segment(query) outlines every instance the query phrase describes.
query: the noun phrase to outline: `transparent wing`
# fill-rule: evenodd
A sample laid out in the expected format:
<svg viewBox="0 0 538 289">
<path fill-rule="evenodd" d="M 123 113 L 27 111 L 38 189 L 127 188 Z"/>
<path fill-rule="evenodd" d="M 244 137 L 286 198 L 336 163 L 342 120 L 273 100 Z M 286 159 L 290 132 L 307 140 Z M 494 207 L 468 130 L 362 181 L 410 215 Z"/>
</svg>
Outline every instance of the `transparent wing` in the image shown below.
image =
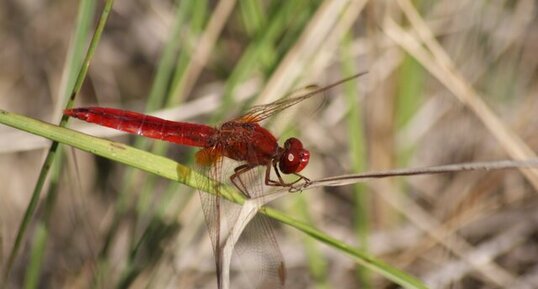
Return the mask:
<svg viewBox="0 0 538 289">
<path fill-rule="evenodd" d="M 324 87 L 322 87 L 315 85 L 308 86 L 297 91 L 283 98 L 268 104 L 255 106 L 248 111 L 248 112 L 236 119 L 237 121 L 250 122 L 259 122 L 269 117 L 286 109 L 314 96 L 321 96 L 326 91 L 352 79 L 359 77 L 367 73 L 363 72 L 352 76 L 348 77 Z"/>
<path fill-rule="evenodd" d="M 326 90 L 316 85 L 311 85 L 296 91 L 285 97 L 271 103 L 262 105 L 258 105 L 253 107 L 246 113 L 238 118 L 237 119 L 238 121 L 249 122 L 258 122 L 263 120 L 286 109 L 299 103 L 307 99 L 317 95 L 321 95 Z"/>
<path fill-rule="evenodd" d="M 216 194 L 211 194 L 203 191 L 199 191 L 201 205 L 204 215 L 207 228 L 212 244 L 215 259 L 218 287 L 219 289 L 228 288 L 229 281 L 223 274 L 223 261 L 222 250 L 232 227 L 230 223 L 236 219 L 239 212 L 237 208 L 230 202 L 220 197 L 223 187 L 218 184 L 214 189 Z M 196 161 L 198 165 L 197 169 L 203 174 L 218 182 L 222 181 L 222 167 L 224 159 L 219 149 L 206 148 L 199 151 L 196 155 Z"/>
<path fill-rule="evenodd" d="M 283 288 L 285 277 L 285 269 L 282 255 L 279 248 L 268 218 L 260 215 L 255 215 L 256 209 L 249 215 L 245 207 L 229 201 L 221 197 L 224 186 L 214 187 L 216 195 L 211 194 L 201 191 L 199 193 L 207 227 L 212 242 L 216 265 L 218 285 L 218 289 L 238 288 L 235 284 L 229 288 L 231 274 L 230 269 L 231 258 L 236 259 L 237 267 L 244 277 L 248 284 L 246 288 Z M 230 185 L 229 177 L 238 163 L 222 157 L 220 150 L 207 148 L 198 152 L 196 156 L 199 167 L 205 174 L 225 185 Z M 253 199 L 248 203 L 257 206 L 263 205 L 263 196 L 264 192 L 263 167 L 258 167 L 241 174 L 242 181 Z"/>
<path fill-rule="evenodd" d="M 256 214 L 252 220 L 247 224 L 238 241 L 235 247 L 235 262 L 244 274 L 243 279 L 246 284 L 245 288 L 284 288 L 286 275 L 285 263 L 274 233 L 271 219 L 261 214 Z M 241 175 L 242 181 L 248 189 L 248 193 L 251 197 L 250 201 L 254 202 L 257 207 L 265 205 L 264 192 L 267 188 L 264 184 L 265 167 L 257 167 L 246 172 Z M 237 222 L 244 222 L 238 218 Z"/>
</svg>

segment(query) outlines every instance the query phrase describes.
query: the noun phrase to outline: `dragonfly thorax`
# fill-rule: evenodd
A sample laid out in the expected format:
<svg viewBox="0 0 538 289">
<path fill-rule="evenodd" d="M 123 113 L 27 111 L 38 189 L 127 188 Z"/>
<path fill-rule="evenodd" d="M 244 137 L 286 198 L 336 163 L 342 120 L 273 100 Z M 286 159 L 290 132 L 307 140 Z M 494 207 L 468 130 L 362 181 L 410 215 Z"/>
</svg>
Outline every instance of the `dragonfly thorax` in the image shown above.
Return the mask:
<svg viewBox="0 0 538 289">
<path fill-rule="evenodd" d="M 217 134 L 213 138 L 215 139 L 211 143 L 222 150 L 223 155 L 234 160 L 242 161 L 251 166 L 264 165 L 270 164 L 279 151 L 279 147 L 276 138 L 268 131 L 256 123 L 247 123 L 234 121 L 230 121 L 223 124 L 218 130 Z"/>
</svg>

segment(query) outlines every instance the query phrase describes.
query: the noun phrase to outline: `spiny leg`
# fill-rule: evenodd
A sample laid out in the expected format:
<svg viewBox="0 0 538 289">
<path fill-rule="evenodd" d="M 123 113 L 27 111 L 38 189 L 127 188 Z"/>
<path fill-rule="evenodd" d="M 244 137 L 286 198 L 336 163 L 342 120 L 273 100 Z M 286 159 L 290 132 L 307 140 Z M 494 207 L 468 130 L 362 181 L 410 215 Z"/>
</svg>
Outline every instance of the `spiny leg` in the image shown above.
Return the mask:
<svg viewBox="0 0 538 289">
<path fill-rule="evenodd" d="M 274 161 L 270 164 L 266 165 L 265 179 L 264 183 L 268 186 L 279 187 L 289 187 L 291 192 L 299 191 L 302 189 L 294 189 L 294 185 L 300 181 L 304 180 L 306 184 L 310 183 L 310 179 L 302 175 L 297 173 L 292 173 L 299 178 L 291 182 L 285 182 L 281 175 L 279 170 L 277 166 L 277 161 Z M 242 175 L 256 167 L 256 166 L 245 164 L 239 166 L 234 169 L 234 174 L 230 175 L 230 180 L 232 183 L 245 197 L 249 198 L 253 197 L 248 193 L 248 190 L 241 177 Z M 271 167 L 272 166 L 277 176 L 278 180 L 271 180 Z"/>
<path fill-rule="evenodd" d="M 272 165 L 278 178 L 278 181 L 272 180 L 270 175 L 271 171 L 271 164 L 267 164 L 266 167 L 265 180 L 265 184 L 268 186 L 286 186 L 284 181 L 281 176 L 277 167 L 276 166 L 277 162 L 276 161 L 272 161 Z"/>
<path fill-rule="evenodd" d="M 266 186 L 285 187 L 290 187 L 290 192 L 293 187 L 293 185 L 302 180 L 304 180 L 306 184 L 310 183 L 310 179 L 302 175 L 297 173 L 293 173 L 294 175 L 298 177 L 298 179 L 292 182 L 287 183 L 283 179 L 277 166 L 277 161 L 272 161 L 272 165 L 276 174 L 278 178 L 278 181 L 270 179 L 271 165 L 268 164 L 266 167 L 265 182 Z"/>
<path fill-rule="evenodd" d="M 251 198 L 250 194 L 249 194 L 246 186 L 240 176 L 245 173 L 254 168 L 256 167 L 246 164 L 245 164 L 239 166 L 234 169 L 234 174 L 230 175 L 230 180 L 235 187 L 247 198 Z"/>
<path fill-rule="evenodd" d="M 298 177 L 299 178 L 292 183 L 291 182 L 291 186 L 289 190 L 290 193 L 301 192 L 306 188 L 310 186 L 312 182 L 310 179 L 302 175 L 297 173 L 293 173 L 294 175 Z M 305 182 L 298 186 L 295 186 L 293 185 L 301 180 L 305 180 L 303 181 Z"/>
</svg>

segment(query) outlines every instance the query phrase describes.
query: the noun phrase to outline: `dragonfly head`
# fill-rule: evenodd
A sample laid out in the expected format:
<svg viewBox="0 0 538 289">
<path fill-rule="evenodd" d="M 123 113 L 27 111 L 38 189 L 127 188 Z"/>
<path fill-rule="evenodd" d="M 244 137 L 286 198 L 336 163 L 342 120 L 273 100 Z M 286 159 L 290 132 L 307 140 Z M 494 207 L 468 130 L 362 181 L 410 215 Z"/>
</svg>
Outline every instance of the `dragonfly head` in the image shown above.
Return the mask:
<svg viewBox="0 0 538 289">
<path fill-rule="evenodd" d="M 300 140 L 296 138 L 290 138 L 286 140 L 284 145 L 284 149 L 279 161 L 279 168 L 282 173 L 286 174 L 297 173 L 301 171 L 308 164 L 310 155 L 309 151 L 304 148 Z"/>
</svg>

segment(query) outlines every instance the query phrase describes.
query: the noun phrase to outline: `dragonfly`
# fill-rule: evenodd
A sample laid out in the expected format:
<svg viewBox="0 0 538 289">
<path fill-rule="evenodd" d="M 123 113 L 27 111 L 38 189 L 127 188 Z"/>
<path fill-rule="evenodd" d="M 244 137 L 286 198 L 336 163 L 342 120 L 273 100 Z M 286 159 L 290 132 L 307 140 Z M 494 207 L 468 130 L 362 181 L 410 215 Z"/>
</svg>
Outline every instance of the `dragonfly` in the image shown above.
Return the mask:
<svg viewBox="0 0 538 289">
<path fill-rule="evenodd" d="M 171 121 L 140 113 L 113 108 L 97 107 L 84 107 L 65 110 L 63 114 L 91 123 L 142 136 L 182 145 L 202 148 L 195 155 L 196 164 L 216 181 L 223 180 L 223 158 L 239 162 L 229 177 L 230 183 L 248 199 L 261 198 L 265 191 L 262 186 L 289 188 L 292 192 L 298 183 L 308 184 L 311 180 L 299 173 L 309 164 L 310 153 L 299 139 L 294 137 L 288 138 L 281 147 L 278 143 L 277 138 L 268 130 L 261 126 L 260 122 L 286 109 L 315 96 L 321 95 L 328 90 L 365 74 L 364 72 L 343 79 L 323 87 L 309 86 L 303 89 L 303 93 L 298 93 L 267 104 L 255 106 L 243 115 L 225 122 L 217 127 L 196 123 Z M 243 251 L 252 250 L 251 246 L 257 246 L 255 252 L 261 252 L 259 269 L 253 282 L 261 285 L 257 288 L 283 288 L 285 284 L 286 272 L 283 258 L 268 220 L 262 216 L 255 216 L 241 234 L 247 236 Z M 207 226 L 212 243 L 216 266 L 218 288 L 227 288 L 228 279 L 223 252 L 231 226 L 237 218 L 237 213 L 231 213 L 233 204 L 222 199 L 217 188 L 215 195 L 199 192 Z M 252 185 L 252 180 L 261 174 L 259 168 L 265 169 L 262 185 Z M 296 180 L 286 181 L 281 175 L 294 175 Z M 276 177 L 272 177 L 272 171 Z"/>
</svg>

